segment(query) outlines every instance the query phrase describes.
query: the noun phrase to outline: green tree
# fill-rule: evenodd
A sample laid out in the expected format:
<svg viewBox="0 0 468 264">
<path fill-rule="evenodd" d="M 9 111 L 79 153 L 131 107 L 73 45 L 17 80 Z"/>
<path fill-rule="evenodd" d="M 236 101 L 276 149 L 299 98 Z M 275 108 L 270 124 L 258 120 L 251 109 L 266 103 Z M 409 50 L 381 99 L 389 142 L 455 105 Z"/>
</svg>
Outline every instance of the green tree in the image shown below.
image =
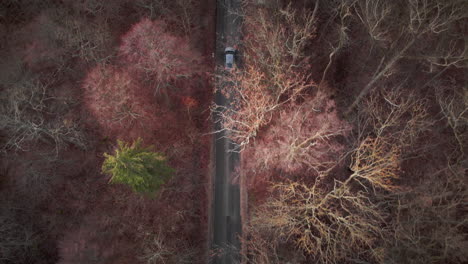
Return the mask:
<svg viewBox="0 0 468 264">
<path fill-rule="evenodd" d="M 139 138 L 131 144 L 118 140 L 118 147 L 113 155 L 105 153 L 105 160 L 102 166 L 102 172 L 113 175 L 109 183 L 121 183 L 130 186 L 135 192 L 152 195 L 158 190 L 160 186 L 166 182 L 173 174 L 174 170 L 166 164 L 166 159 L 161 153 L 153 152 L 152 150 L 152 146 L 146 147 L 142 147 L 142 139 Z"/>
</svg>

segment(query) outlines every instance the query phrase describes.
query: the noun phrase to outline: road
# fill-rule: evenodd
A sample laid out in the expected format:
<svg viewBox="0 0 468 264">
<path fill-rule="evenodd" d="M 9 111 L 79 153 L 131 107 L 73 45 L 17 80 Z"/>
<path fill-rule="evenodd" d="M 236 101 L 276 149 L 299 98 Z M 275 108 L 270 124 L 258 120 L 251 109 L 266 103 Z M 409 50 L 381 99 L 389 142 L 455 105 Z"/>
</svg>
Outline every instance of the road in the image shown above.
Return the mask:
<svg viewBox="0 0 468 264">
<path fill-rule="evenodd" d="M 219 116 L 214 114 L 215 131 L 221 131 L 214 134 L 215 146 L 215 153 L 214 158 L 215 170 L 213 183 L 214 193 L 211 214 L 212 233 L 211 250 L 215 253 L 209 262 L 213 264 L 228 264 L 240 262 L 239 254 L 240 246 L 239 236 L 241 232 L 240 203 L 240 190 L 238 181 L 234 181 L 235 175 L 235 169 L 239 163 L 239 153 L 230 151 L 235 148 L 234 143 L 228 139 L 228 136 L 219 123 Z M 224 49 L 229 46 L 234 47 L 238 46 L 240 39 L 240 19 L 236 12 L 240 9 L 239 0 L 217 0 L 216 43 L 216 61 L 219 69 L 216 73 L 218 77 L 226 73 L 222 71 L 224 63 Z M 221 81 L 216 84 L 219 86 L 215 95 L 215 104 L 225 106 L 229 105 L 229 100 L 223 96 L 220 90 L 225 89 L 234 89 L 230 83 Z"/>
</svg>

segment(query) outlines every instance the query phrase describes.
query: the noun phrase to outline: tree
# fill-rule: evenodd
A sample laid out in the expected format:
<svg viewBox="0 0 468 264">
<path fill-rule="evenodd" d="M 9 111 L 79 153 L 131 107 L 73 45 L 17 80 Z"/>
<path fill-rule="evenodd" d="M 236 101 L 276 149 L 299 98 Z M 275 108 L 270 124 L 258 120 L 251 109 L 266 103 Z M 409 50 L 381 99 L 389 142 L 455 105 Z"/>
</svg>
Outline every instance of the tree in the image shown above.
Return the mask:
<svg viewBox="0 0 468 264">
<path fill-rule="evenodd" d="M 271 189 L 270 198 L 255 210 L 250 225 L 264 234 L 274 234 L 278 240 L 290 242 L 318 263 L 339 263 L 356 257 L 375 260 L 376 263 L 381 263 L 382 255 L 378 239 L 385 237 L 387 230 L 383 228 L 386 224 L 385 216 L 388 209 L 373 198 L 377 195 L 398 190 L 397 180 L 400 174 L 400 166 L 399 162 L 400 150 L 395 146 L 387 144 L 385 140 L 378 140 L 371 138 L 367 138 L 351 153 L 352 159 L 350 167 L 353 172 L 344 182 L 334 178 L 332 186 L 323 181 L 333 175 L 330 174 L 320 177 L 312 184 L 306 184 L 299 181 L 289 181 L 274 183 Z M 360 252 L 358 257 L 355 252 Z"/>
<path fill-rule="evenodd" d="M 413 0 L 407 0 L 402 3 L 393 1 L 385 4 L 378 1 L 363 0 L 358 2 L 357 15 L 368 31 L 373 41 L 384 41 L 388 43 L 380 48 L 382 53 L 380 63 L 371 78 L 358 94 L 346 112 L 347 115 L 359 104 L 372 89 L 378 89 L 378 83 L 392 75 L 397 64 L 404 58 L 415 60 L 419 63 L 428 64 L 430 73 L 437 67 L 444 69 L 453 66 L 457 68 L 465 67 L 467 59 L 465 35 L 459 33 L 459 27 L 466 27 L 466 9 L 467 5 L 466 1 Z M 399 20 L 403 23 L 394 23 Z M 390 32 L 396 35 L 391 36 Z"/>
<path fill-rule="evenodd" d="M 306 52 L 307 46 L 315 36 L 315 19 L 313 13 L 306 10 L 302 12 L 295 11 L 289 4 L 285 9 L 268 10 L 260 8 L 245 8 L 244 23 L 248 29 L 243 44 L 244 53 L 243 60 L 247 66 L 241 71 L 233 71 L 228 77 L 228 81 L 234 84 L 235 88 L 227 91 L 223 91 L 232 102 L 230 106 L 213 105 L 212 112 L 220 117 L 220 122 L 223 130 L 227 132 L 229 137 L 239 145 L 239 151 L 243 150 L 257 135 L 261 128 L 265 127 L 272 119 L 273 114 L 285 105 L 298 99 L 307 91 L 315 86 L 310 74 L 309 58 Z M 226 76 L 221 76 L 225 80 Z"/>
<path fill-rule="evenodd" d="M 113 175 L 112 176 L 109 183 L 122 183 L 130 186 L 135 192 L 153 195 L 159 188 L 163 184 L 172 176 L 174 170 L 166 164 L 166 159 L 162 154 L 151 151 L 151 146 L 146 148 L 142 147 L 142 139 L 138 138 L 132 145 L 119 140 L 118 141 L 118 148 L 115 152 L 115 155 L 111 155 L 106 153 L 104 155 L 106 158 L 102 166 L 102 172 Z"/>
<path fill-rule="evenodd" d="M 166 23 L 161 21 L 152 21 L 148 19 L 144 19 L 132 27 L 122 38 L 122 43 L 119 49 L 119 53 L 123 61 L 139 74 L 143 76 L 146 81 L 156 81 L 158 90 L 168 82 L 177 78 L 188 77 L 199 71 L 199 63 L 195 63 L 202 60 L 201 55 L 193 49 L 190 45 L 189 39 L 173 35 L 168 32 Z"/>
<path fill-rule="evenodd" d="M 248 166 L 252 166 L 254 171 L 263 171 L 272 169 L 281 171 L 290 174 L 297 175 L 305 173 L 309 176 L 326 174 L 326 171 L 331 170 L 339 161 L 339 154 L 344 151 L 344 145 L 339 143 L 338 138 L 346 135 L 351 128 L 345 121 L 339 119 L 334 101 L 329 99 L 328 95 L 319 91 L 314 97 L 304 97 L 305 101 L 300 104 L 290 104 L 283 107 L 272 119 L 268 127 L 263 130 L 263 134 L 256 138 L 253 146 L 249 149 L 249 153 L 253 153 L 254 157 Z"/>
</svg>

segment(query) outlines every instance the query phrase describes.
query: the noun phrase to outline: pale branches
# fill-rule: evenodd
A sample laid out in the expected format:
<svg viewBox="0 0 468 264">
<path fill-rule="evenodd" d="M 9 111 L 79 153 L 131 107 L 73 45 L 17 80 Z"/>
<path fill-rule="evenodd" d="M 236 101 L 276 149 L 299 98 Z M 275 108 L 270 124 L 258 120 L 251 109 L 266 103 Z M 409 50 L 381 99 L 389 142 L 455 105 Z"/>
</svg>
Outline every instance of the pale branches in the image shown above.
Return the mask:
<svg viewBox="0 0 468 264">
<path fill-rule="evenodd" d="M 326 175 L 338 162 L 339 153 L 344 150 L 344 146 L 338 143 L 336 139 L 341 136 L 343 136 L 351 129 L 346 123 L 339 118 L 336 111 L 334 102 L 328 98 L 325 94 L 318 92 L 314 98 L 304 97 L 305 101 L 300 105 L 293 104 L 283 107 L 276 118 L 269 126 L 264 136 L 258 139 L 253 146 L 250 152 L 254 153 L 255 161 L 248 163 L 253 165 L 255 171 L 259 171 L 273 169 L 278 169 L 287 173 L 298 174 L 306 172 L 313 175 Z"/>
<path fill-rule="evenodd" d="M 199 8 L 197 5 L 197 1 L 191 0 L 173 0 L 169 1 L 165 0 L 136 0 L 135 3 L 138 8 L 141 9 L 142 16 L 152 20 L 161 19 L 178 28 L 185 36 L 191 36 L 194 32 L 194 28 L 197 24 L 197 20 L 200 14 L 198 14 Z"/>
<path fill-rule="evenodd" d="M 414 34 L 429 33 L 438 34 L 448 30 L 454 22 L 468 18 L 468 11 L 467 13 L 468 4 L 466 1 L 452 0 L 408 0 L 409 14 L 408 30 Z"/>
<path fill-rule="evenodd" d="M 322 89 L 324 88 L 325 79 L 327 74 L 331 67 L 334 59 L 339 53 L 343 48 L 347 46 L 349 41 L 348 30 L 348 21 L 352 14 L 350 11 L 351 7 L 346 1 L 343 1 L 334 12 L 334 16 L 339 16 L 340 22 L 338 26 L 338 42 L 335 46 L 330 43 L 332 49 L 328 56 L 329 60 L 327 65 L 323 71 L 321 79 L 319 84 L 319 88 Z"/>
<path fill-rule="evenodd" d="M 420 134 L 430 129 L 435 123 L 427 118 L 427 105 L 426 101 L 411 94 L 405 95 L 402 89 L 386 89 L 372 93 L 363 105 L 359 114 L 359 124 L 358 131 L 357 146 L 352 156 L 352 163 L 350 168 L 353 172 L 352 176 L 358 181 L 364 180 L 368 182 L 371 181 L 372 185 L 388 191 L 395 191 L 399 189 L 394 186 L 392 180 L 398 178 L 400 162 L 413 154 L 419 155 L 418 150 L 414 146 L 419 138 Z"/>
<path fill-rule="evenodd" d="M 252 226 L 260 230 L 269 230 L 263 232 L 273 232 L 280 239 L 291 241 L 301 250 L 315 259 L 319 263 L 339 263 L 354 256 L 359 252 L 363 255 L 372 248 L 374 239 L 382 235 L 380 226 L 383 220 L 375 205 L 372 204 L 363 192 L 352 192 L 349 185 L 337 182 L 333 190 L 326 192 L 315 185 L 311 187 L 295 182 L 275 184 L 272 189 L 275 196 L 266 202 L 256 213 L 252 220 Z"/>
<path fill-rule="evenodd" d="M 306 83 L 301 80 L 297 80 L 294 76 L 289 77 L 283 76 L 284 80 L 284 89 L 279 95 L 273 95 L 266 82 L 267 76 L 253 67 L 249 66 L 242 72 L 231 72 L 232 74 L 226 77 L 227 81 L 222 85 L 224 96 L 231 101 L 227 106 L 213 105 L 211 110 L 219 116 L 222 129 L 228 132 L 228 136 L 238 144 L 241 150 L 255 137 L 260 129 L 271 121 L 273 113 L 288 103 L 298 98 L 305 89 L 309 88 L 312 84 Z"/>
<path fill-rule="evenodd" d="M 65 47 L 65 51 L 74 58 L 79 58 L 88 63 L 103 62 L 107 62 L 112 55 L 111 49 L 109 48 L 113 39 L 110 33 L 109 25 L 105 22 L 100 21 L 86 22 L 80 17 L 75 16 L 67 16 L 67 11 L 62 8 L 52 8 L 43 12 L 38 18 L 40 25 L 39 32 L 42 36 L 52 41 L 59 51 Z"/>
<path fill-rule="evenodd" d="M 3 101 L 0 108 L 0 118 L 1 122 L 0 129 L 4 130 L 7 134 L 6 142 L 1 146 L 1 150 L 11 149 L 24 151 L 28 149 L 29 144 L 39 141 L 53 142 L 57 152 L 67 143 L 76 145 L 82 148 L 86 148 L 86 143 L 84 135 L 79 127 L 73 120 L 64 118 L 59 111 L 64 110 L 57 107 L 59 99 L 50 95 L 49 84 L 45 83 L 26 74 L 11 83 L 5 83 L 6 88 L 0 95 L 0 100 Z"/>
<path fill-rule="evenodd" d="M 436 39 L 435 43 L 431 45 L 424 44 L 431 49 L 415 56 L 408 55 L 408 57 L 419 59 L 428 63 L 431 73 L 437 67 L 444 69 L 452 66 L 458 68 L 467 68 L 468 56 L 466 39 L 460 31 L 466 30 L 468 18 L 468 3 L 465 1 L 452 0 L 446 1 L 424 0 L 408 0 L 409 4 L 409 32 L 419 36 L 423 34 Z"/>
<path fill-rule="evenodd" d="M 406 52 L 414 43 L 416 39 L 411 37 L 403 46 L 395 51 L 390 57 L 387 61 L 385 54 L 382 58 L 379 65 L 369 81 L 363 88 L 357 96 L 351 105 L 348 109 L 346 113 L 347 114 L 357 106 L 368 92 L 373 88 L 375 84 L 383 78 L 383 77 L 391 75 L 391 71 L 398 61 L 404 56 Z"/>
<path fill-rule="evenodd" d="M 159 13 L 167 10 L 165 3 L 161 0 L 136 0 L 135 3 L 136 6 L 141 9 L 140 13 L 152 20 L 156 18 L 160 15 L 162 15 Z"/>
<path fill-rule="evenodd" d="M 156 234 L 148 234 L 144 242 L 143 252 L 139 257 L 144 263 L 151 264 L 163 263 L 163 264 L 167 263 L 168 259 L 174 254 L 174 250 L 169 247 L 165 241 L 166 239 L 161 235 L 161 230 Z"/>
<path fill-rule="evenodd" d="M 463 168 L 464 148 L 466 140 L 462 132 L 466 122 L 466 106 L 464 89 L 442 89 L 440 84 L 435 90 L 435 98 L 441 109 L 442 119 L 439 114 L 433 118 L 428 113 L 428 102 L 414 94 L 404 94 L 404 81 L 400 86 L 392 89 L 387 88 L 371 94 L 364 104 L 360 116 L 360 138 L 364 138 L 352 157 L 352 164 L 350 168 L 353 172 L 351 178 L 366 182 L 373 181 L 372 185 L 390 191 L 390 194 L 375 192 L 375 198 L 384 201 L 381 206 L 395 214 L 388 220 L 388 231 L 394 234 L 383 240 L 385 244 L 382 248 L 381 255 L 387 263 L 401 263 L 411 258 L 412 263 L 464 263 L 467 257 L 460 248 L 466 247 L 466 238 L 459 235 L 467 227 L 466 214 L 467 193 L 466 188 L 466 169 Z M 433 125 L 436 124 L 443 129 L 440 123 L 443 119 L 454 134 L 454 138 L 443 135 L 450 142 L 455 142 L 455 148 L 449 144 L 435 150 L 443 153 L 448 148 L 451 156 L 433 159 L 427 172 L 436 166 L 442 159 L 447 158 L 449 163 L 447 167 L 429 175 L 423 174 L 416 187 L 396 187 L 393 180 L 399 176 L 412 176 L 407 172 L 399 171 L 400 157 L 416 150 L 416 156 L 425 155 L 415 148 L 418 141 L 421 140 L 420 133 L 434 133 Z M 377 172 L 377 176 L 368 172 Z M 363 178 L 360 173 L 367 173 Z M 361 154 L 367 155 L 362 159 Z"/>
<path fill-rule="evenodd" d="M 345 181 L 335 180 L 332 188 L 327 190 L 325 185 L 317 182 L 311 186 L 296 182 L 274 183 L 271 191 L 272 197 L 258 209 L 252 220 L 252 227 L 267 233 L 272 232 L 282 239 L 293 242 L 297 247 L 308 255 L 312 256 L 320 263 L 335 263 L 352 258 L 362 258 L 380 261 L 382 256 L 379 241 L 384 238 L 384 232 L 386 209 L 380 208 L 378 203 L 371 198 L 379 193 L 398 190 L 394 180 L 398 178 L 400 165 L 399 160 L 400 155 L 398 147 L 390 145 L 382 139 L 368 138 L 361 143 L 352 153 L 350 168 L 353 172 Z"/>
<path fill-rule="evenodd" d="M 320 158 L 324 156 L 325 153 L 329 154 L 336 151 L 332 145 L 331 139 L 335 137 L 344 134 L 342 130 L 333 131 L 331 130 L 319 130 L 312 134 L 306 138 L 294 138 L 287 146 L 287 154 L 284 156 L 286 163 L 291 164 L 304 165 L 308 169 L 312 169 L 320 175 L 325 174 L 332 168 L 335 163 L 334 161 L 326 160 L 320 160 Z M 322 150 L 326 146 L 331 148 L 328 153 Z M 292 137 L 300 135 L 292 134 Z"/>
<path fill-rule="evenodd" d="M 362 140 L 370 133 L 379 140 L 384 139 L 389 142 L 402 146 L 406 145 L 413 141 L 421 132 L 430 127 L 434 123 L 427 120 L 427 102 L 423 99 L 419 99 L 412 93 L 408 94 L 404 87 L 404 81 L 399 87 L 391 88 L 385 88 L 370 94 L 368 98 L 362 105 L 359 115 L 361 127 L 359 132 Z"/>
<path fill-rule="evenodd" d="M 180 26 L 186 36 L 190 36 L 193 32 L 192 25 L 195 24 L 195 16 L 193 13 L 196 8 L 195 5 L 196 2 L 193 0 L 176 0 L 175 2 L 177 11 L 170 17 L 177 17 L 176 22 L 180 23 Z"/>
<path fill-rule="evenodd" d="M 191 48 L 187 38 L 183 38 L 170 34 L 167 30 L 167 24 L 162 21 L 152 21 L 145 19 L 133 26 L 131 30 L 122 38 L 122 43 L 119 49 L 120 55 L 125 61 L 135 65 L 131 66 L 149 77 L 153 77 L 157 81 L 167 81 L 174 78 L 189 76 L 195 72 L 199 68 L 192 62 L 201 60 L 201 56 L 196 51 Z"/>
<path fill-rule="evenodd" d="M 449 95 L 444 95 L 444 91 L 437 89 L 436 90 L 437 101 L 440 107 L 441 112 L 446 120 L 448 125 L 451 129 L 457 143 L 457 148 L 460 154 L 458 159 L 462 159 L 465 155 L 465 150 L 468 139 L 466 133 L 463 132 L 468 126 L 468 89 L 464 88 L 460 90 L 454 89 Z"/>
<path fill-rule="evenodd" d="M 245 23 L 245 27 L 249 29 L 244 43 L 246 51 L 246 63 L 256 68 L 265 74 L 265 79 L 273 96 L 276 97 L 275 101 L 279 101 L 281 96 L 289 93 L 293 87 L 310 82 L 310 78 L 306 72 L 309 67 L 308 62 L 308 58 L 305 53 L 305 48 L 315 36 L 315 19 L 313 13 L 305 10 L 300 12 L 295 10 L 289 5 L 285 9 L 275 10 L 272 14 L 271 10 L 267 10 L 260 8 L 255 9 L 256 13 L 246 10 Z"/>
<path fill-rule="evenodd" d="M 355 6 L 356 14 L 365 27 L 368 32 L 371 39 L 378 41 L 392 41 L 391 37 L 392 31 L 401 33 L 398 34 L 411 34 L 417 37 L 427 33 L 436 35 L 446 31 L 450 30 L 453 23 L 468 18 L 468 13 L 465 11 L 468 5 L 465 1 L 451 0 L 446 1 L 436 0 L 407 0 L 403 2 L 391 2 L 379 0 L 360 0 L 355 2 Z M 404 16 L 401 22 L 396 21 L 397 17 Z"/>
<path fill-rule="evenodd" d="M 377 187 L 386 190 L 395 190 L 396 187 L 392 181 L 398 178 L 399 168 L 399 161 L 400 153 L 398 146 L 392 145 L 381 138 L 379 139 L 367 138 L 362 141 L 352 156 L 352 163 L 350 167 L 353 173 L 350 178 L 360 182 L 364 186 L 366 186 L 359 181 L 363 179 L 370 183 L 372 187 Z"/>
<path fill-rule="evenodd" d="M 468 5 L 465 1 L 413 0 L 407 0 L 406 5 L 401 5 L 396 2 L 387 2 L 379 5 L 372 1 L 367 0 L 358 2 L 361 7 L 356 9 L 356 13 L 368 31 L 372 39 L 388 39 L 392 44 L 381 51 L 382 55 L 380 63 L 373 75 L 357 96 L 347 111 L 347 115 L 356 107 L 370 90 L 385 77 L 389 77 L 400 59 L 405 58 L 417 59 L 421 62 L 429 62 L 430 69 L 433 70 L 434 66 L 447 67 L 453 66 L 458 67 L 466 67 L 466 44 L 463 38 L 463 34 L 459 34 L 460 28 L 466 28 L 467 9 Z M 427 51 L 421 48 L 415 49 L 419 46 L 429 47 Z"/>
<path fill-rule="evenodd" d="M 443 70 L 452 66 L 458 68 L 468 68 L 468 46 L 465 39 L 450 39 L 445 42 L 440 41 L 437 45 L 432 54 L 424 55 L 419 56 L 419 58 L 424 59 L 429 63 L 429 71 L 433 72 L 435 68 L 439 67 Z M 464 48 L 460 48 L 461 45 Z"/>
<path fill-rule="evenodd" d="M 222 129 L 228 131 L 228 136 L 238 144 L 241 150 L 255 137 L 260 129 L 271 121 L 273 113 L 285 104 L 293 101 L 302 96 L 306 90 L 314 86 L 308 71 L 308 58 L 305 54 L 305 49 L 310 40 L 314 37 L 314 19 L 313 14 L 307 11 L 302 12 L 294 11 L 290 5 L 286 8 L 281 10 L 275 10 L 273 16 L 260 8 L 255 9 L 259 13 L 253 14 L 246 9 L 245 22 L 246 27 L 249 31 L 245 39 L 246 67 L 242 72 L 233 71 L 227 79 L 224 95 L 229 99 L 233 101 L 232 106 L 213 106 L 212 111 L 218 114 L 223 125 Z"/>
<path fill-rule="evenodd" d="M 119 126 L 117 125 L 132 126 L 135 124 L 142 125 L 142 120 L 148 119 L 149 110 L 144 106 L 150 101 L 149 98 L 138 96 L 136 91 L 140 88 L 140 83 L 132 77 L 128 70 L 124 70 L 114 67 L 101 64 L 90 71 L 83 83 L 85 102 L 92 113 L 97 117 L 97 121 L 109 128 Z"/>
<path fill-rule="evenodd" d="M 73 13 L 81 17 L 87 16 L 87 17 L 96 19 L 107 24 L 107 23 L 111 21 L 115 22 L 117 20 L 122 19 L 121 15 L 127 1 L 121 1 L 103 2 L 99 0 L 86 0 L 80 1 L 68 0 L 64 0 L 64 5 L 69 9 L 73 10 Z"/>
<path fill-rule="evenodd" d="M 142 261 L 147 264 L 188 264 L 193 263 L 196 258 L 199 257 L 199 253 L 197 249 L 190 245 L 188 245 L 184 242 L 182 240 L 176 239 L 174 244 L 174 239 L 170 239 L 163 235 L 164 231 L 160 228 L 158 233 L 146 233 L 143 243 L 143 249 L 139 258 Z"/>
<path fill-rule="evenodd" d="M 366 28 L 370 36 L 373 40 L 380 41 L 388 41 L 388 36 L 390 29 L 391 25 L 388 20 L 392 14 L 392 8 L 391 3 L 387 1 L 378 0 L 372 1 L 366 0 L 356 1 L 356 14 L 360 20 Z"/>
<path fill-rule="evenodd" d="M 212 112 L 218 114 L 220 119 L 222 130 L 228 131 L 229 137 L 237 143 L 242 150 L 257 134 L 257 131 L 271 120 L 272 116 L 272 111 L 279 106 L 270 95 L 263 83 L 264 76 L 250 66 L 245 73 L 234 73 L 233 77 L 235 86 L 229 87 L 231 93 L 225 92 L 226 97 L 234 101 L 229 106 L 222 106 L 216 105 L 212 106 Z"/>
</svg>

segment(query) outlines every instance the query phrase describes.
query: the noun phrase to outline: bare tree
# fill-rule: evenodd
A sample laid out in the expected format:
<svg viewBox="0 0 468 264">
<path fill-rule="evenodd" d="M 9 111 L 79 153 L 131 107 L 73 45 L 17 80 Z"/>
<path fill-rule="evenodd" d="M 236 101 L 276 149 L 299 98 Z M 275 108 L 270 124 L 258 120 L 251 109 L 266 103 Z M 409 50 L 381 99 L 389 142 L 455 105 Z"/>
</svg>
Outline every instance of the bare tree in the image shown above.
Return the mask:
<svg viewBox="0 0 468 264">
<path fill-rule="evenodd" d="M 37 244 L 41 242 L 41 239 L 31 227 L 31 225 L 25 225 L 20 223 L 15 209 L 5 198 L 0 213 L 0 261 L 3 263 L 15 263 L 19 261 L 26 262 L 34 261 L 35 259 L 43 257 L 37 248 Z"/>
<path fill-rule="evenodd" d="M 468 125 L 468 92 L 466 88 L 460 89 L 448 89 L 448 91 L 445 91 L 439 87 L 436 90 L 437 101 L 440 107 L 442 114 L 448 125 L 452 131 L 457 144 L 457 159 L 460 160 L 465 157 L 465 152 L 467 144 L 468 138 L 464 130 Z"/>
<path fill-rule="evenodd" d="M 161 263 L 166 264 L 186 264 L 193 263 L 193 260 L 200 254 L 196 249 L 189 245 L 186 245 L 182 240 L 176 239 L 174 244 L 174 239 L 169 239 L 164 236 L 164 231 L 161 229 L 159 229 L 158 233 L 147 233 L 144 238 L 142 251 L 140 257 L 138 258 L 147 264 L 157 264 Z"/>
<path fill-rule="evenodd" d="M 466 252 L 463 248 L 467 241 L 464 231 L 468 226 L 466 207 L 466 202 L 468 198 L 466 175 L 466 169 L 460 164 L 450 164 L 445 168 L 429 176 L 414 188 L 396 195 L 384 197 L 388 201 L 394 204 L 396 215 L 392 220 L 391 228 L 394 235 L 387 240 L 387 246 L 386 259 L 394 263 L 406 261 L 407 256 L 411 256 L 412 263 L 464 263 L 468 257 Z"/>
<path fill-rule="evenodd" d="M 123 36 L 121 45 L 119 49 L 119 54 L 123 62 L 128 64 L 130 69 L 134 70 L 145 82 L 149 82 L 155 89 L 155 93 L 162 93 L 168 101 L 167 89 L 170 85 L 171 81 L 191 76 L 196 73 L 202 72 L 203 69 L 196 63 L 201 61 L 201 55 L 194 49 L 191 46 L 188 38 L 175 35 L 168 32 L 167 25 L 164 21 L 152 21 L 148 19 L 144 19 L 133 26 L 131 30 Z"/>
<path fill-rule="evenodd" d="M 232 76 L 236 85 L 231 93 L 225 93 L 228 98 L 232 98 L 234 102 L 227 106 L 213 105 L 211 109 L 213 113 L 218 114 L 220 118 L 222 129 L 228 131 L 229 137 L 239 144 L 241 150 L 249 143 L 251 139 L 255 137 L 259 129 L 270 121 L 272 117 L 272 111 L 276 109 L 280 104 L 275 102 L 269 93 L 265 93 L 267 89 L 262 82 L 264 76 L 251 66 L 243 73 L 236 73 Z"/>
<path fill-rule="evenodd" d="M 460 1 L 416 0 L 408 0 L 404 8 L 405 20 L 401 23 L 395 23 L 395 19 L 390 19 L 400 12 L 401 6 L 395 2 L 376 5 L 374 1 L 368 1 L 360 2 L 361 8 L 356 8 L 359 19 L 365 25 L 373 39 L 380 38 L 388 32 L 397 32 L 392 38 L 393 44 L 388 47 L 389 52 L 384 52 L 379 65 L 369 81 L 361 90 L 347 111 L 348 114 L 359 104 L 364 97 L 383 77 L 387 77 L 391 74 L 391 70 L 400 59 L 407 57 L 414 58 L 413 54 L 409 53 L 415 45 L 439 35 L 445 34 L 446 38 L 439 38 L 439 42 L 444 44 L 437 46 L 444 47 L 444 51 L 436 51 L 434 56 L 424 56 L 423 59 L 429 61 L 431 65 L 438 64 L 445 66 L 458 66 L 462 64 L 466 61 L 466 47 L 463 47 L 462 51 L 458 51 L 452 42 L 460 40 L 460 35 L 452 31 L 457 30 L 453 27 L 457 22 L 463 23 L 468 16 L 466 10 L 467 6 L 466 2 Z"/>
<path fill-rule="evenodd" d="M 1 150 L 13 149 L 18 150 L 27 150 L 28 145 L 36 141 L 52 141 L 56 148 L 57 153 L 65 144 L 70 143 L 85 148 L 86 142 L 83 132 L 73 120 L 67 119 L 59 114 L 63 114 L 52 111 L 61 109 L 53 106 L 60 100 L 50 95 L 49 88 L 49 84 L 43 82 L 27 74 L 20 76 L 18 80 L 8 83 L 9 87 L 0 94 L 2 102 L 0 110 L 1 129 L 7 132 L 8 137 Z M 55 116 L 55 120 L 46 119 L 46 114 Z"/>
<path fill-rule="evenodd" d="M 171 249 L 166 244 L 165 240 L 160 231 L 158 234 L 150 235 L 146 238 L 145 245 L 144 250 L 143 248 L 143 253 L 140 257 L 140 259 L 149 264 L 162 263 L 167 263 L 168 258 L 175 252 Z"/>
<path fill-rule="evenodd" d="M 383 138 L 387 138 L 392 144 L 396 144 L 400 146 L 406 146 L 415 140 L 421 132 L 429 128 L 434 122 L 427 119 L 428 114 L 427 111 L 428 106 L 427 101 L 423 98 L 419 98 L 413 93 L 409 92 L 404 88 L 406 82 L 403 81 L 399 87 L 388 87 L 384 86 L 380 90 L 372 92 L 359 108 L 359 131 L 361 140 L 370 134 L 374 135 L 377 139 Z"/>
<path fill-rule="evenodd" d="M 361 1 L 356 1 L 356 5 L 354 6 L 356 9 L 356 14 L 365 27 L 371 38 L 376 41 L 390 41 L 388 39 L 392 25 L 389 20 L 393 14 L 392 15 L 393 8 L 390 2 L 378 0 L 374 1 L 363 0 Z"/>
<path fill-rule="evenodd" d="M 351 7 L 346 1 L 342 1 L 335 12 L 334 16 L 339 16 L 340 22 L 336 31 L 338 32 L 338 44 L 334 45 L 330 43 L 331 49 L 329 55 L 329 59 L 328 63 L 323 71 L 321 79 L 319 85 L 319 89 L 324 89 L 325 80 L 327 76 L 327 74 L 331 67 L 335 58 L 339 53 L 344 48 L 348 45 L 349 40 L 348 31 L 348 27 L 349 21 L 351 14 Z"/>
<path fill-rule="evenodd" d="M 266 131 L 264 136 L 258 138 L 249 150 L 253 156 L 252 161 L 248 163 L 249 169 L 256 171 L 262 171 L 279 170 L 288 174 L 299 174 L 306 173 L 311 176 L 326 175 L 333 167 L 339 163 L 339 155 L 343 152 L 345 147 L 336 141 L 339 136 L 344 137 L 351 129 L 349 125 L 338 117 L 335 104 L 327 95 L 319 91 L 314 97 L 304 97 L 304 102 L 300 104 L 291 104 L 280 109 Z"/>
<path fill-rule="evenodd" d="M 371 203 L 365 193 L 360 192 L 356 193 L 352 191 L 348 183 L 342 183 L 336 182 L 334 189 L 329 192 L 324 191 L 316 185 L 311 187 L 298 183 L 292 182 L 275 184 L 273 190 L 275 197 L 266 202 L 256 213 L 251 221 L 254 228 L 261 230 L 268 230 L 263 232 L 272 232 L 276 235 L 276 239 L 283 239 L 287 241 L 291 241 L 300 249 L 320 263 L 336 263 L 353 257 L 359 251 L 362 255 L 366 252 L 371 255 L 374 248 L 373 240 L 383 235 L 380 227 L 383 222 L 382 216 L 375 205 Z"/>
<path fill-rule="evenodd" d="M 245 39 L 245 58 L 247 67 L 242 71 L 233 72 L 227 81 L 234 84 L 233 91 L 227 91 L 225 95 L 234 100 L 233 107 L 213 106 L 211 111 L 221 116 L 221 123 L 225 126 L 221 129 L 228 131 L 229 136 L 240 145 L 241 150 L 255 137 L 260 129 L 271 121 L 272 114 L 282 106 L 299 98 L 306 90 L 315 86 L 308 72 L 308 58 L 305 53 L 305 48 L 314 36 L 315 26 L 315 19 L 314 14 L 308 11 L 296 11 L 290 5 L 283 9 L 274 9 L 273 15 L 263 8 L 255 7 L 256 13 L 252 14 L 250 8 L 245 8 L 246 15 L 244 17 L 246 28 L 250 30 Z M 247 6 L 254 7 L 247 2 Z"/>
</svg>

